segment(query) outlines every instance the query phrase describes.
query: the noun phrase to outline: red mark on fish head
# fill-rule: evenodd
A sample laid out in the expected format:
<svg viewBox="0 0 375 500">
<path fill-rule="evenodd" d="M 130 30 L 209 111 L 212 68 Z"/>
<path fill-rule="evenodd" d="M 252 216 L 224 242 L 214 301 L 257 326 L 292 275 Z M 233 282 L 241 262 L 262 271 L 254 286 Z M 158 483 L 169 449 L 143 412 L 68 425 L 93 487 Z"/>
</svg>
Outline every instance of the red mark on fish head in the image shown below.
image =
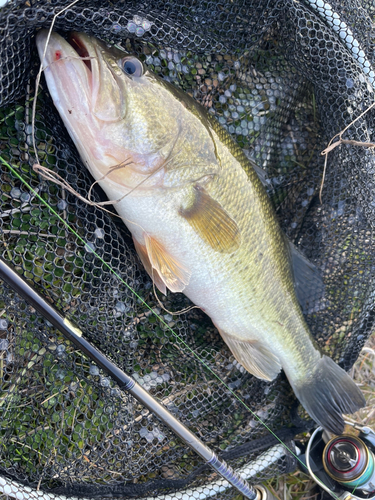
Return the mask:
<svg viewBox="0 0 375 500">
<path fill-rule="evenodd" d="M 60 58 L 61 60 L 61 52 L 60 50 L 56 50 L 55 53 L 55 61 L 59 60 Z"/>
</svg>

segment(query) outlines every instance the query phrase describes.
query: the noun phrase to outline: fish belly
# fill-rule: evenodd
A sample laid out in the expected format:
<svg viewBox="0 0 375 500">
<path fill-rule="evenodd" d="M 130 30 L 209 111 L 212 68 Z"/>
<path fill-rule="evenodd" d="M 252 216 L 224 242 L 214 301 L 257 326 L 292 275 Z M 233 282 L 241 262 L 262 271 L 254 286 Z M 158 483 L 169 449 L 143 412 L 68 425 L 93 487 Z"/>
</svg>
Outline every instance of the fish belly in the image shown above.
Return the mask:
<svg viewBox="0 0 375 500">
<path fill-rule="evenodd" d="M 344 426 L 342 413 L 353 413 L 365 404 L 363 396 L 351 378 L 329 357 L 321 355 L 314 345 L 295 295 L 288 259 L 275 217 L 267 217 L 251 191 L 227 209 L 239 224 L 242 238 L 240 247 L 231 254 L 215 252 L 178 213 L 179 198 L 162 190 L 141 196 L 129 196 L 116 205 L 116 209 L 132 233 L 135 240 L 143 244 L 147 234 L 158 240 L 163 248 L 190 273 L 190 279 L 182 291 L 210 316 L 234 356 L 244 368 L 257 377 L 267 380 L 273 380 L 283 368 L 296 395 L 304 407 L 319 425 L 335 433 L 342 433 Z M 110 199 L 119 199 L 122 195 L 104 188 Z M 252 202 L 251 208 L 247 205 L 249 198 Z M 243 207 L 236 212 L 237 205 Z M 247 191 L 240 188 L 242 195 Z"/>
<path fill-rule="evenodd" d="M 279 366 L 288 367 L 291 377 L 297 377 L 310 361 L 319 356 L 311 341 L 301 313 L 294 297 L 291 282 L 289 289 L 285 289 L 285 284 L 279 280 L 283 273 L 276 262 L 272 262 L 274 244 L 267 240 L 267 229 L 261 226 L 258 231 L 262 236 L 244 231 L 240 249 L 229 255 L 216 252 L 209 247 L 183 218 L 178 216 L 174 197 L 162 192 L 148 195 L 128 197 L 115 206 L 134 237 L 140 244 L 144 244 L 144 235 L 148 234 L 157 239 L 179 263 L 188 269 L 191 275 L 183 293 L 209 316 L 217 327 L 226 342 L 231 337 L 242 342 L 251 343 L 257 348 L 261 347 L 272 356 L 279 358 Z M 112 199 L 120 198 L 120 193 L 110 193 Z M 243 199 L 239 203 L 244 206 Z M 288 265 L 282 260 L 282 265 Z"/>
</svg>

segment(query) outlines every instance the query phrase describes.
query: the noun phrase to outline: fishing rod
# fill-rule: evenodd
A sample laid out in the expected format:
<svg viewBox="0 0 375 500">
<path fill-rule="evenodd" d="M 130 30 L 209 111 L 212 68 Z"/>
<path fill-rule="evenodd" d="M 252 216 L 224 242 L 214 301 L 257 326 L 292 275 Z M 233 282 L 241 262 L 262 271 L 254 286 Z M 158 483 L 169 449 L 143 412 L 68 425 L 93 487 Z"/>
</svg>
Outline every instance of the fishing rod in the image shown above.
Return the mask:
<svg viewBox="0 0 375 500">
<path fill-rule="evenodd" d="M 180 439 L 203 459 L 206 464 L 210 466 L 243 495 L 250 500 L 277 500 L 264 486 L 251 486 L 243 476 L 233 469 L 212 450 L 198 438 L 183 424 L 177 419 L 163 406 L 129 375 L 120 369 L 82 336 L 83 332 L 67 318 L 62 315 L 57 309 L 48 302 L 32 287 L 7 263 L 0 256 L 0 277 L 16 292 L 58 330 L 81 351 L 106 372 L 119 386 L 123 390 L 128 392 L 166 424 Z"/>
</svg>

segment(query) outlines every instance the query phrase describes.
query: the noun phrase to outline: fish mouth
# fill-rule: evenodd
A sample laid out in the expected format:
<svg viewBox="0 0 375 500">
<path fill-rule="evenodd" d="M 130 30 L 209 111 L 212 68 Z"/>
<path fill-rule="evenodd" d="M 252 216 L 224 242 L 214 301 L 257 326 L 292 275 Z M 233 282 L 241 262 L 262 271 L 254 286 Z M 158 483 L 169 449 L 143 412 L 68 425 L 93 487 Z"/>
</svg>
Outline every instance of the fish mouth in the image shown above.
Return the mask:
<svg viewBox="0 0 375 500">
<path fill-rule="evenodd" d="M 91 74 L 92 72 L 92 68 L 90 55 L 88 50 L 79 34 L 75 32 L 71 32 L 73 33 L 70 33 L 67 40 L 71 47 L 75 50 L 77 54 L 81 59 L 87 67 L 89 70 Z"/>
<path fill-rule="evenodd" d="M 118 122 L 124 118 L 126 110 L 126 99 L 127 89 L 120 69 L 117 62 L 120 58 L 120 50 L 106 47 L 104 43 L 84 33 L 72 32 L 65 38 L 53 31 L 49 36 L 47 30 L 40 30 L 35 38 L 40 57 L 43 61 L 44 76 L 49 80 L 50 93 L 54 94 L 54 101 L 59 102 L 63 97 L 68 110 L 72 110 L 72 105 L 76 110 L 81 109 L 81 116 L 85 108 L 85 116 L 89 116 L 96 120 L 99 128 L 103 123 Z M 45 46 L 48 39 L 48 47 Z"/>
</svg>

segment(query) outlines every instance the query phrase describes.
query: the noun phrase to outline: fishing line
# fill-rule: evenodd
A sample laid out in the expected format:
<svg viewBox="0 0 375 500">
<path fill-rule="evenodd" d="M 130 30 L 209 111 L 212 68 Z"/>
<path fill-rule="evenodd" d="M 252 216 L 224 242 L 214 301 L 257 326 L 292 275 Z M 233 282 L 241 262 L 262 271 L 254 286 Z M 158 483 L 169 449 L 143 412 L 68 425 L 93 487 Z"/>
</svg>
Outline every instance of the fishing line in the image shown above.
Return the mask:
<svg viewBox="0 0 375 500">
<path fill-rule="evenodd" d="M 240 397 L 217 375 L 181 337 L 161 318 L 127 282 L 99 255 L 95 251 L 90 249 L 90 252 L 94 254 L 136 297 L 140 300 L 142 304 L 148 308 L 168 330 L 172 333 L 175 338 L 179 340 L 192 355 L 218 380 L 252 415 L 255 418 L 272 434 L 275 439 L 282 444 L 287 451 L 301 464 L 305 467 L 304 463 L 299 458 L 267 425 L 256 413 L 252 411 Z M 28 183 L 15 169 L 0 156 L 0 160 L 29 190 L 33 192 L 38 199 L 64 224 L 78 240 L 86 246 L 87 242 L 47 203 Z"/>
</svg>

